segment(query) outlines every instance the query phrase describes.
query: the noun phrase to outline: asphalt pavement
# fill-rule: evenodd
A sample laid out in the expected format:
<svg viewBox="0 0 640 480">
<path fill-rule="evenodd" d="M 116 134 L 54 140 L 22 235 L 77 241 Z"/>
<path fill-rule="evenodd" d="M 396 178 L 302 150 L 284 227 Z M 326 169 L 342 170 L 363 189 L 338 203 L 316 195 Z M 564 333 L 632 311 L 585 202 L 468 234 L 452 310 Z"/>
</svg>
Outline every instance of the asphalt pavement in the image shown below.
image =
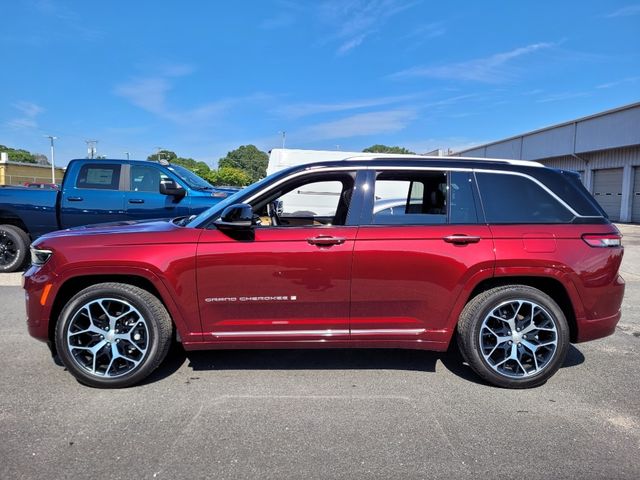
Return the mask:
<svg viewBox="0 0 640 480">
<path fill-rule="evenodd" d="M 117 478 L 190 478 L 384 478 L 509 479 L 513 478 L 640 479 L 640 227 L 622 227 L 626 251 L 622 273 L 628 283 L 622 322 L 613 337 L 573 346 L 563 367 L 546 385 L 531 390 L 511 391 L 487 386 L 467 368 L 454 350 L 445 354 L 401 350 L 257 351 L 220 351 L 188 353 L 175 348 L 165 364 L 143 385 L 127 389 L 107 391 L 82 386 L 52 360 L 45 345 L 30 338 L 26 332 L 23 298 L 18 275 L 0 275 L 0 290 L 0 479 Z"/>
</svg>

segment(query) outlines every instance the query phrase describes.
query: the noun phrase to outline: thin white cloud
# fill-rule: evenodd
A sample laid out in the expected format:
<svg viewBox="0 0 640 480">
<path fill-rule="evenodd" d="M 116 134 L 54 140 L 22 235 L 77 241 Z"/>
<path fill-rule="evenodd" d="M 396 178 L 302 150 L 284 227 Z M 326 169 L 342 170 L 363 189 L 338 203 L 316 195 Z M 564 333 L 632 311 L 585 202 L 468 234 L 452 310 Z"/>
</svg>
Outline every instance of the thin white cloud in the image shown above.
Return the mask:
<svg viewBox="0 0 640 480">
<path fill-rule="evenodd" d="M 626 17 L 630 16 L 639 15 L 640 13 L 640 4 L 629 5 L 621 8 L 606 15 L 606 18 Z"/>
<path fill-rule="evenodd" d="M 544 103 L 555 102 L 590 96 L 590 94 L 586 92 L 564 92 L 560 93 L 548 95 L 535 101 L 538 103 Z"/>
<path fill-rule="evenodd" d="M 356 110 L 395 104 L 409 101 L 419 97 L 413 94 L 411 95 L 391 96 L 356 100 L 332 103 L 300 103 L 282 106 L 275 109 L 274 112 L 285 117 L 293 119 L 320 114 Z"/>
<path fill-rule="evenodd" d="M 311 141 L 348 138 L 354 137 L 392 133 L 403 130 L 410 122 L 416 118 L 417 112 L 411 109 L 395 109 L 392 110 L 362 113 L 343 118 L 338 120 L 316 124 L 305 128 L 295 134 L 295 137 Z"/>
<path fill-rule="evenodd" d="M 35 12 L 49 17 L 60 25 L 54 25 L 53 32 L 57 35 L 63 35 L 72 32 L 77 37 L 79 34 L 85 40 L 98 40 L 104 37 L 104 33 L 100 30 L 94 28 L 92 22 L 86 19 L 81 17 L 78 13 L 63 2 L 50 0 L 38 0 L 33 4 Z"/>
<path fill-rule="evenodd" d="M 259 27 L 266 30 L 274 30 L 287 27 L 293 25 L 295 22 L 295 17 L 292 12 L 282 11 L 271 17 L 267 18 L 260 22 Z"/>
<path fill-rule="evenodd" d="M 401 38 L 403 42 L 410 43 L 413 48 L 423 44 L 430 39 L 445 35 L 447 31 L 443 22 L 432 22 L 430 23 L 424 24 L 412 30 Z"/>
<path fill-rule="evenodd" d="M 20 114 L 20 115 L 6 122 L 7 126 L 14 129 L 34 129 L 38 127 L 37 118 L 44 110 L 42 107 L 32 102 L 21 101 L 15 103 L 12 105 Z"/>
<path fill-rule="evenodd" d="M 323 40 L 327 43 L 338 43 L 336 53 L 343 56 L 364 43 L 365 39 L 377 31 L 392 17 L 414 6 L 417 2 L 409 2 L 397 0 L 325 0 L 319 4 L 319 16 L 322 22 L 334 31 Z"/>
<path fill-rule="evenodd" d="M 509 63 L 521 57 L 529 55 L 539 51 L 554 47 L 557 44 L 546 42 L 542 42 L 517 48 L 510 51 L 494 54 L 488 57 L 436 66 L 417 66 L 392 74 L 390 78 L 401 79 L 423 77 L 452 80 L 462 80 L 489 83 L 499 83 L 512 77 L 512 72 L 507 68 Z"/>
<path fill-rule="evenodd" d="M 178 79 L 189 75 L 195 71 L 191 65 L 164 65 L 158 74 L 151 76 L 134 78 L 127 82 L 117 85 L 114 90 L 115 94 L 127 100 L 132 104 L 159 117 L 178 124 L 191 125 L 207 124 L 219 120 L 222 114 L 241 102 L 252 102 L 264 100 L 269 97 L 262 94 L 255 94 L 242 97 L 224 98 L 209 102 L 190 108 L 178 108 L 170 104 L 169 95 L 175 88 Z"/>
<path fill-rule="evenodd" d="M 640 81 L 640 76 L 635 76 L 637 77 L 629 77 L 614 81 L 601 84 L 596 86 L 596 88 L 601 89 L 606 89 L 618 86 L 629 83 L 634 83 Z"/>
</svg>

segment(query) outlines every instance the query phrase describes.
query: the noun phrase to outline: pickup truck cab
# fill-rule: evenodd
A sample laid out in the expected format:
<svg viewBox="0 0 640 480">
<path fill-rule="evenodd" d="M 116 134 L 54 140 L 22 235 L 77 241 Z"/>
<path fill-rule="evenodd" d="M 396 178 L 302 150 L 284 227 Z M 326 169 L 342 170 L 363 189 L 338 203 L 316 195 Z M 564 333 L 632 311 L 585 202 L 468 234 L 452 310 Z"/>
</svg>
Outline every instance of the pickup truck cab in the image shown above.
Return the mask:
<svg viewBox="0 0 640 480">
<path fill-rule="evenodd" d="M 0 188 L 0 272 L 16 271 L 24 265 L 27 256 L 29 243 L 43 234 L 57 230 L 96 223 L 133 221 L 156 218 L 165 218 L 197 214 L 214 205 L 238 189 L 218 189 L 184 167 L 167 163 L 163 164 L 151 161 L 78 159 L 69 163 L 60 189 Z"/>
<path fill-rule="evenodd" d="M 509 388 L 533 387 L 547 381 L 562 365 L 570 344 L 612 335 L 619 318 L 625 283 L 618 273 L 623 254 L 620 233 L 581 183 L 576 173 L 551 169 L 534 162 L 480 159 L 412 157 L 382 158 L 366 157 L 303 165 L 280 171 L 242 190 L 194 218 L 87 227 L 50 233 L 32 244 L 33 265 L 24 275 L 29 334 L 50 344 L 70 372 L 83 383 L 101 387 L 123 387 L 141 381 L 162 362 L 174 337 L 187 349 L 308 348 L 403 348 L 445 351 L 455 339 L 470 367 L 487 382 Z M 304 210 L 300 210 L 300 194 L 306 195 Z"/>
</svg>

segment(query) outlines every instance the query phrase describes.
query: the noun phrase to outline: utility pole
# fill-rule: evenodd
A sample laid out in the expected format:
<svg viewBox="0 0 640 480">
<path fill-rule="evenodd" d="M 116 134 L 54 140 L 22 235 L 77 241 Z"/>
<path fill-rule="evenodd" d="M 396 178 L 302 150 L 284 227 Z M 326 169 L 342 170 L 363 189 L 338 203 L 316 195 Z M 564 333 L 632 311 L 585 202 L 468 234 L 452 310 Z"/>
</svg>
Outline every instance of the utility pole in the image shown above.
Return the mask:
<svg viewBox="0 0 640 480">
<path fill-rule="evenodd" d="M 282 131 L 278 133 L 281 133 L 282 141 L 282 149 L 286 148 L 285 147 L 286 131 Z"/>
<path fill-rule="evenodd" d="M 98 140 L 85 140 L 86 145 L 87 143 L 87 148 L 88 154 L 87 158 L 94 159 L 95 156 L 97 152 L 97 146 Z"/>
<path fill-rule="evenodd" d="M 57 138 L 57 137 L 50 135 L 45 135 L 45 137 L 50 139 L 51 161 L 51 169 L 52 183 L 54 184 L 56 183 L 55 176 L 55 168 L 54 147 L 54 142 Z"/>
</svg>

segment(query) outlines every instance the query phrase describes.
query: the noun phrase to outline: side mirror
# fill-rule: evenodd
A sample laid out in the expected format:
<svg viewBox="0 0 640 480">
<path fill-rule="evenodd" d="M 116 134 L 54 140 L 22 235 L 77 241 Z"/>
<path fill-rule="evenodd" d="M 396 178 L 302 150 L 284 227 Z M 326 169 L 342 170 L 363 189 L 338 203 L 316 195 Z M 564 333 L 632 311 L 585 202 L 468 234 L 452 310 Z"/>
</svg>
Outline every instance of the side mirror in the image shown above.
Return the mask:
<svg viewBox="0 0 640 480">
<path fill-rule="evenodd" d="M 171 180 L 164 180 L 160 182 L 159 193 L 165 195 L 170 196 L 174 196 L 180 198 L 184 197 L 186 193 L 184 188 L 180 187 L 175 181 Z"/>
<path fill-rule="evenodd" d="M 247 204 L 242 203 L 229 206 L 224 209 L 220 218 L 213 223 L 221 230 L 249 230 L 254 226 L 253 217 L 253 210 L 251 206 Z"/>
</svg>

